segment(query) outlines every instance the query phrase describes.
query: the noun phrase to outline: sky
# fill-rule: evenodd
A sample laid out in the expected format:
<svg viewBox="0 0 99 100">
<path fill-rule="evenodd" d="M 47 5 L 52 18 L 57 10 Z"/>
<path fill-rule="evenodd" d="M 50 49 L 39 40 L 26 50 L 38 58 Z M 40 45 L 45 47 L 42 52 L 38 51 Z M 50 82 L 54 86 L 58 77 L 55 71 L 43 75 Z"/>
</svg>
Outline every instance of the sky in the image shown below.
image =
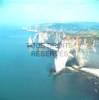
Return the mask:
<svg viewBox="0 0 99 100">
<path fill-rule="evenodd" d="M 45 23 L 62 22 L 99 22 L 99 0 L 0 0 L 0 24 L 15 24 L 26 25 L 40 23 Z"/>
</svg>

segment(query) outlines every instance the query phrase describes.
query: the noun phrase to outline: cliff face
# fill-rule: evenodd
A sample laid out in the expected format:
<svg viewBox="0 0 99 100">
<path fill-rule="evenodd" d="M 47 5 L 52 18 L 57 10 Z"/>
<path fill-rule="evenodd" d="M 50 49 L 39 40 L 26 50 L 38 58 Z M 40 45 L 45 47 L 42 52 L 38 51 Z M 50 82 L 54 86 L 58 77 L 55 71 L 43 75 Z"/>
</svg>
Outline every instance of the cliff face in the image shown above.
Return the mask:
<svg viewBox="0 0 99 100">
<path fill-rule="evenodd" d="M 80 36 L 85 37 L 89 35 L 98 35 L 99 37 L 99 23 L 93 22 L 76 22 L 74 23 L 52 23 L 48 24 L 48 23 L 38 25 L 38 27 L 36 27 L 36 28 L 40 33 L 39 37 L 38 38 L 39 42 L 44 42 L 44 41 L 48 43 L 58 43 L 67 35 L 73 35 L 71 36 L 75 35 L 74 36 L 79 34 Z M 34 28 L 35 30 L 35 26 Z"/>
<path fill-rule="evenodd" d="M 58 44 L 56 43 L 62 42 L 60 41 L 64 38 L 65 34 L 61 32 L 62 33 L 54 32 L 40 32 L 38 38 L 38 42 L 41 43 L 55 43 Z"/>
</svg>

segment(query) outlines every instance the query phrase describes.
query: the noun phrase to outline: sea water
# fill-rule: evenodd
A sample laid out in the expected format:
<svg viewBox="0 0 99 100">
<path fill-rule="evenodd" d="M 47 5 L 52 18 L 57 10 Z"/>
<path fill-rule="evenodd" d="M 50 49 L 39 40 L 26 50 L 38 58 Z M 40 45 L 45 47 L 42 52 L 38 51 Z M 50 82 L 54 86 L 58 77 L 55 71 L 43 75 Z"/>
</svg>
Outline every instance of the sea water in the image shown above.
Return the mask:
<svg viewBox="0 0 99 100">
<path fill-rule="evenodd" d="M 54 57 L 46 56 L 35 56 L 31 55 L 31 52 L 27 47 L 26 43 L 30 35 L 34 35 L 35 33 L 30 32 L 26 32 L 21 29 L 21 27 L 1 27 L 0 30 L 0 100 L 98 100 L 99 98 L 99 79 L 91 75 L 84 73 L 80 72 L 74 73 L 76 72 L 69 72 L 63 73 L 59 75 L 55 76 L 50 73 L 50 69 L 53 68 L 54 64 Z M 95 59 L 97 63 L 95 66 L 98 68 L 99 67 L 98 60 L 99 56 L 98 55 L 99 52 L 97 52 L 97 54 L 91 57 L 97 57 Z M 93 63 L 94 63 L 94 58 L 92 58 L 92 59 Z M 94 68 L 94 64 L 93 65 L 91 64 Z"/>
</svg>

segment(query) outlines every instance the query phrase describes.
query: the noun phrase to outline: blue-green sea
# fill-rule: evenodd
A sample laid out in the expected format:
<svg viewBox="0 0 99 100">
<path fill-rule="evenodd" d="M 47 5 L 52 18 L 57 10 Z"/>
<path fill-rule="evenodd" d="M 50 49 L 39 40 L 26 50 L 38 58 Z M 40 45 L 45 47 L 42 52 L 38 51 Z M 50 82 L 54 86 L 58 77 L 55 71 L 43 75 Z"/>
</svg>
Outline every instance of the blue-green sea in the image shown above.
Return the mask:
<svg viewBox="0 0 99 100">
<path fill-rule="evenodd" d="M 79 72 L 75 73 L 76 72 L 71 72 L 63 73 L 57 76 L 53 76 L 50 72 L 50 68 L 52 68 L 54 64 L 54 57 L 31 56 L 29 49 L 27 47 L 26 43 L 29 36 L 30 35 L 34 35 L 35 33 L 23 31 L 21 28 L 22 27 L 0 27 L 0 100 L 99 100 L 99 79 L 91 75 L 84 73 Z M 98 59 L 96 58 L 99 58 L 99 56 L 95 56 L 98 64 L 95 66 L 99 67 Z M 95 55 L 98 55 L 99 51 L 98 53 Z"/>
</svg>

